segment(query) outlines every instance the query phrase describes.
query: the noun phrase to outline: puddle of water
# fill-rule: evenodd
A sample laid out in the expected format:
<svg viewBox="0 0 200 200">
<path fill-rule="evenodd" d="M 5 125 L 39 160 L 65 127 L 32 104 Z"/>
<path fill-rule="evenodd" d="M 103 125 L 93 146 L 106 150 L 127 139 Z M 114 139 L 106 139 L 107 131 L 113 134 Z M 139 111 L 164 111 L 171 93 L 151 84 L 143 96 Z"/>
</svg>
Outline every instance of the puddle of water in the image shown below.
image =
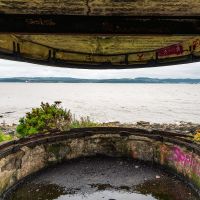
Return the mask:
<svg viewBox="0 0 200 200">
<path fill-rule="evenodd" d="M 160 171 L 159 169 L 155 169 L 145 165 L 140 164 L 140 169 L 135 168 L 135 163 L 132 161 L 122 161 L 118 159 L 102 159 L 104 158 L 96 159 L 92 158 L 92 159 L 73 161 L 70 163 L 62 164 L 49 169 L 39 174 L 31 180 L 26 182 L 16 189 L 6 200 L 199 200 L 198 195 L 189 187 L 175 177 Z M 159 173 L 161 175 L 158 180 L 155 175 Z M 148 177 L 150 178 L 143 178 Z"/>
<path fill-rule="evenodd" d="M 5 199 L 10 200 L 197 200 L 199 199 L 195 193 L 189 188 L 182 183 L 178 181 L 171 180 L 167 179 L 163 181 L 163 180 L 148 181 L 143 184 L 136 186 L 131 187 L 125 186 L 115 187 L 108 184 L 103 185 L 97 184 L 88 185 L 89 188 L 87 192 L 82 193 L 80 187 L 79 189 L 65 188 L 55 184 L 43 184 L 27 183 L 13 192 L 10 196 Z"/>
<path fill-rule="evenodd" d="M 6 199 L 13 200 L 155 200 L 157 199 L 148 194 L 146 195 L 141 194 L 134 192 L 129 192 L 125 190 L 106 189 L 106 185 L 104 190 L 98 190 L 92 193 L 80 193 L 79 194 L 78 189 L 73 189 L 65 190 L 64 188 L 57 185 L 53 185 L 29 184 L 31 185 L 27 185 L 24 187 L 20 188 L 16 191 L 8 198 Z"/>
<path fill-rule="evenodd" d="M 137 192 L 138 192 L 145 195 L 150 195 L 155 198 L 153 199 L 160 200 L 198 200 L 199 198 L 197 194 L 188 186 L 183 183 L 179 180 L 177 180 L 173 178 L 163 178 L 165 179 L 158 180 L 148 181 L 140 185 L 136 186 L 136 188 Z"/>
<path fill-rule="evenodd" d="M 96 186 L 96 191 L 93 192 L 89 191 L 86 193 L 81 193 L 79 189 L 66 189 L 60 186 L 51 184 L 41 185 L 43 184 L 27 184 L 24 186 L 17 189 L 10 197 L 6 198 L 8 200 L 198 200 L 198 197 L 188 188 L 187 192 L 184 187 L 180 186 L 180 184 L 178 188 L 172 188 L 175 185 L 173 183 L 169 188 L 165 188 L 166 184 L 162 185 L 158 180 L 157 183 L 153 182 L 149 182 L 141 185 L 135 188 L 135 191 L 130 191 L 134 189 L 123 186 L 119 188 L 115 188 L 111 186 L 104 185 L 100 185 Z M 95 188 L 92 185 L 91 188 Z"/>
<path fill-rule="evenodd" d="M 58 198 L 57 200 L 156 200 L 150 195 L 145 195 L 134 193 L 130 193 L 123 191 L 112 191 L 107 190 L 103 191 L 95 192 L 91 194 L 82 195 L 78 194 L 74 195 L 65 195 Z"/>
<path fill-rule="evenodd" d="M 22 187 L 19 188 L 8 197 L 5 199 L 14 200 L 55 200 L 64 194 L 65 194 L 65 190 L 64 188 L 54 184 L 28 184 L 28 183 Z"/>
</svg>

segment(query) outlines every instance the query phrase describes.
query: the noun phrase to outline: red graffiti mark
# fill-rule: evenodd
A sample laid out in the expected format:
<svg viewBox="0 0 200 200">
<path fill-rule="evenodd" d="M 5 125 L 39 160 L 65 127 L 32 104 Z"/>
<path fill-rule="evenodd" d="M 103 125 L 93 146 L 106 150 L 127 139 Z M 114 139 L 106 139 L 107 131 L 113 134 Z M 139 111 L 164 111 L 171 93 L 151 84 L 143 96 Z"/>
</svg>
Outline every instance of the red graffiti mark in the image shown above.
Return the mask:
<svg viewBox="0 0 200 200">
<path fill-rule="evenodd" d="M 136 159 L 137 157 L 137 151 L 136 153 L 133 149 L 132 154 L 132 158 Z"/>
<path fill-rule="evenodd" d="M 168 157 L 168 153 L 169 151 L 166 145 L 162 145 L 161 147 L 160 145 L 160 163 L 163 165 L 164 164 L 167 157 Z"/>
<path fill-rule="evenodd" d="M 159 57 L 163 57 L 173 55 L 181 55 L 183 52 L 183 46 L 180 44 L 175 44 L 177 45 L 172 45 L 168 47 L 157 50 L 159 51 L 157 52 Z"/>
<path fill-rule="evenodd" d="M 144 56 L 144 54 L 137 54 L 139 61 L 142 61 Z"/>
<path fill-rule="evenodd" d="M 193 41 L 193 50 L 194 50 L 200 46 L 200 39 L 195 39 L 197 40 Z"/>
</svg>

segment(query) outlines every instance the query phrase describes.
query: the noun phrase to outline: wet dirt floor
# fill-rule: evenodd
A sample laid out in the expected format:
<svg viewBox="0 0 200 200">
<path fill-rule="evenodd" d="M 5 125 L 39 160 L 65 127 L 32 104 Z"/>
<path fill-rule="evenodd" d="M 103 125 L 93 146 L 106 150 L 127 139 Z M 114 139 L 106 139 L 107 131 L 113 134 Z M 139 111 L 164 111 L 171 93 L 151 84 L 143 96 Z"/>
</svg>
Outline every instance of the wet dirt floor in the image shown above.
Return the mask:
<svg viewBox="0 0 200 200">
<path fill-rule="evenodd" d="M 200 200 L 198 196 L 190 187 L 183 183 L 176 177 L 160 170 L 152 166 L 128 159 L 101 157 L 93 157 L 89 158 L 84 158 L 67 162 L 51 167 L 28 180 L 18 187 L 10 196 L 5 199 L 9 200 Z"/>
</svg>

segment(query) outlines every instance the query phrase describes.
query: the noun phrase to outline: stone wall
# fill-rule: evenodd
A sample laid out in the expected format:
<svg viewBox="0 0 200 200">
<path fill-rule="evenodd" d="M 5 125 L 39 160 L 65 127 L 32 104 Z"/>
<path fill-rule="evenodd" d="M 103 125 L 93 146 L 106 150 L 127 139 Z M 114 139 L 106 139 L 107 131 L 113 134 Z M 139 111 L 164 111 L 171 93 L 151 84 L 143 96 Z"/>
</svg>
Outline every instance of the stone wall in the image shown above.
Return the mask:
<svg viewBox="0 0 200 200">
<path fill-rule="evenodd" d="M 24 178 L 49 166 L 67 160 L 87 156 L 93 156 L 100 154 L 117 157 L 122 156 L 129 157 L 162 165 L 185 177 L 185 179 L 190 181 L 197 190 L 200 190 L 200 156 L 199 145 L 192 143 L 190 137 L 177 134 L 154 131 L 149 131 L 137 129 L 115 128 L 93 128 L 89 129 L 80 129 L 74 130 L 64 133 L 58 133 L 47 135 L 40 135 L 25 139 L 0 145 L 0 192 L 2 194 L 14 185 Z"/>
</svg>

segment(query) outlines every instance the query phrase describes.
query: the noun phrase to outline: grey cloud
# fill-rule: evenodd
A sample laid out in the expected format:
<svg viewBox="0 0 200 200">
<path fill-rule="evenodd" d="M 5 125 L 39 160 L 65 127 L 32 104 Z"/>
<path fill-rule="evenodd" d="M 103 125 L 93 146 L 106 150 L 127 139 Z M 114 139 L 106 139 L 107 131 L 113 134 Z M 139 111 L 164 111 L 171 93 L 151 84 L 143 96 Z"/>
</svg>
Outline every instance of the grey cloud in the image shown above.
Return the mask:
<svg viewBox="0 0 200 200">
<path fill-rule="evenodd" d="M 4 60 L 0 59 L 0 77 L 57 77 L 63 77 L 86 78 L 95 78 L 99 79 L 118 78 L 130 78 L 141 77 L 164 78 L 200 78 L 200 63 L 196 63 L 180 65 L 173 66 L 161 67 L 141 69 L 135 69 L 113 70 L 94 70 L 78 69 L 60 68 L 37 65 L 27 63 L 19 62 Z"/>
</svg>

